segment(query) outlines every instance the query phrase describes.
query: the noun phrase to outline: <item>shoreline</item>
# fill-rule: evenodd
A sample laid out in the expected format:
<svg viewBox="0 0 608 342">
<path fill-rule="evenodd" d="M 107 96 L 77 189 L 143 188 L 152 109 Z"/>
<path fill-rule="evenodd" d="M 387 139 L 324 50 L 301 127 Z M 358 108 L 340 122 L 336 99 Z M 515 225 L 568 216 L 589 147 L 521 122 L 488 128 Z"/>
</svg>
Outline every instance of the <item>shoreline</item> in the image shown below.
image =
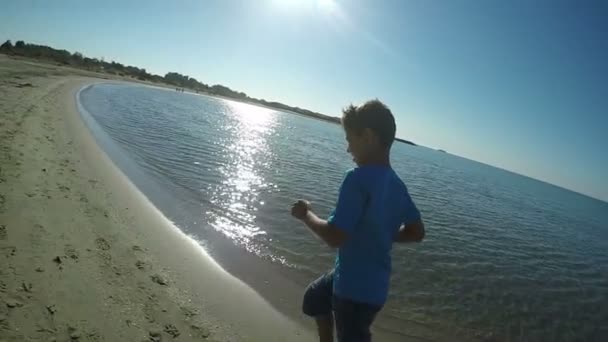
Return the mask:
<svg viewBox="0 0 608 342">
<path fill-rule="evenodd" d="M 245 283 L 259 294 L 271 305 L 289 318 L 306 326 L 311 326 L 313 321 L 301 314 L 300 308 L 302 295 L 308 283 L 317 277 L 320 273 L 313 276 L 305 276 L 293 270 L 260 258 L 233 243 L 234 242 L 212 229 L 201 236 L 195 237 L 196 242 L 225 270 Z M 81 104 L 81 114 L 97 143 L 122 172 L 152 203 L 161 213 L 175 220 L 181 234 L 197 233 L 181 225 L 185 221 L 180 221 L 180 213 L 182 209 L 187 211 L 188 204 L 183 203 L 186 207 L 179 206 L 179 212 L 171 209 L 181 198 L 180 194 L 167 195 L 167 191 L 154 182 L 146 180 L 148 177 L 131 158 L 128 152 L 122 149 L 99 124 L 91 113 Z M 380 315 L 384 318 L 373 327 L 374 336 L 379 340 L 386 341 L 401 341 L 405 339 L 410 340 L 412 337 L 387 327 L 384 315 Z M 141 86 L 137 84 L 130 84 L 103 80 L 89 86 L 94 87 L 98 84 Z M 167 92 L 172 90 L 159 88 Z M 82 91 L 90 87 L 86 86 Z M 398 324 L 393 320 L 392 324 Z"/>
<path fill-rule="evenodd" d="M 0 121 L 2 138 L 11 146 L 3 146 L 0 192 L 0 245 L 4 258 L 0 264 L 0 297 L 5 304 L 0 311 L 0 336 L 15 340 L 43 338 L 120 341 L 166 338 L 182 341 L 206 339 L 240 341 L 313 341 L 311 332 L 275 309 L 250 287 L 221 268 L 198 244 L 167 220 L 113 163 L 96 142 L 76 108 L 77 92 L 87 84 L 109 80 L 89 77 L 58 70 L 49 75 L 47 67 L 0 59 L 0 75 L 7 69 L 14 75 L 0 83 L 0 89 L 8 94 L 1 107 L 3 112 L 22 117 L 21 122 L 8 115 Z M 22 73 L 15 73 L 15 68 L 21 68 Z"/>
</svg>

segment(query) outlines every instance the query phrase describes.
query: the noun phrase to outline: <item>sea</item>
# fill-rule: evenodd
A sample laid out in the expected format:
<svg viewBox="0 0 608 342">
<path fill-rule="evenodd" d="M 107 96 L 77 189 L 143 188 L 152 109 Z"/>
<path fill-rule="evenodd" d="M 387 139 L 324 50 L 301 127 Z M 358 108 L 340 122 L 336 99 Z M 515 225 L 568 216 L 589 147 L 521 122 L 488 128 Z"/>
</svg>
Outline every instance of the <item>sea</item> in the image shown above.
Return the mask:
<svg viewBox="0 0 608 342">
<path fill-rule="evenodd" d="M 543 182 L 442 151 L 396 142 L 392 149 L 391 165 L 406 184 L 426 223 L 427 235 L 422 243 L 393 246 L 393 269 L 389 299 L 374 325 L 375 341 L 608 341 L 608 203 Z M 78 96 L 82 117 L 100 145 L 123 172 L 180 230 L 200 243 L 222 266 L 254 288 L 274 306 L 296 319 L 305 319 L 300 312 L 301 295 L 308 283 L 332 268 L 336 254 L 290 215 L 290 205 L 297 199 L 308 199 L 319 216 L 327 216 L 334 205 L 343 174 L 353 166 L 341 126 L 293 113 L 236 101 L 168 89 L 124 83 L 98 83 L 82 89 Z"/>
</svg>

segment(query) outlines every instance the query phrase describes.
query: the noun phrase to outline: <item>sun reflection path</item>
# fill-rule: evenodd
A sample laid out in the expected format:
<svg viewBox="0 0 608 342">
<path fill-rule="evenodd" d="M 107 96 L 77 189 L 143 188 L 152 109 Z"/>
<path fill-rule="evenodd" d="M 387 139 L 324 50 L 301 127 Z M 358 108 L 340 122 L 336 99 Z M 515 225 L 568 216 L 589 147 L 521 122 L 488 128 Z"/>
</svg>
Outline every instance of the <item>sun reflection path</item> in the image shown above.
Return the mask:
<svg viewBox="0 0 608 342">
<path fill-rule="evenodd" d="M 264 244 L 259 240 L 264 238 L 266 232 L 256 225 L 256 212 L 265 203 L 259 199 L 261 193 L 268 189 L 277 187 L 262 176 L 261 169 L 267 165 L 267 161 L 273 156 L 269 146 L 269 138 L 275 131 L 277 124 L 277 114 L 274 110 L 235 101 L 224 100 L 226 120 L 224 129 L 228 131 L 230 138 L 227 142 L 225 163 L 219 167 L 222 178 L 221 184 L 210 186 L 210 197 L 213 207 L 206 213 L 212 227 L 249 251 L 285 264 L 284 259 L 272 255 L 264 250 Z"/>
</svg>

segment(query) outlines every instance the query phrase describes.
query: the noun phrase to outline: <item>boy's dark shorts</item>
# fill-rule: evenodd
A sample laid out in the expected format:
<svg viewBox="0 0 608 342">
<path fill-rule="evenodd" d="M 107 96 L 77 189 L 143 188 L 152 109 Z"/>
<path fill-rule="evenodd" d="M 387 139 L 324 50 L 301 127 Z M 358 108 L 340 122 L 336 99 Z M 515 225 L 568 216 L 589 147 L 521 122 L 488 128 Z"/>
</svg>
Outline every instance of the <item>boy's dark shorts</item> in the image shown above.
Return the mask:
<svg viewBox="0 0 608 342">
<path fill-rule="evenodd" d="M 303 312 L 307 315 L 313 317 L 328 316 L 333 310 L 338 340 L 341 342 L 349 342 L 354 341 L 358 342 L 371 341 L 371 336 L 370 327 L 374 320 L 376 315 L 382 307 L 341 298 L 333 294 L 333 278 L 334 272 L 332 270 L 312 282 L 307 288 L 304 295 L 303 304 Z"/>
</svg>

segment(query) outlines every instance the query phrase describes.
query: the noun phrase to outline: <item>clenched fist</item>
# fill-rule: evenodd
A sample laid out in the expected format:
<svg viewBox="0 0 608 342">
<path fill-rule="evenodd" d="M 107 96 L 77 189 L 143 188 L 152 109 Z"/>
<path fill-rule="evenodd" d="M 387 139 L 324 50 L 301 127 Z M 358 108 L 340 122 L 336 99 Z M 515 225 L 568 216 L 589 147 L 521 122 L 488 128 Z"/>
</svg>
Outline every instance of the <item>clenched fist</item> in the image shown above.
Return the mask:
<svg viewBox="0 0 608 342">
<path fill-rule="evenodd" d="M 307 201 L 303 200 L 299 200 L 293 204 L 291 210 L 291 215 L 300 220 L 304 219 L 308 213 L 310 209 L 310 203 Z"/>
</svg>

